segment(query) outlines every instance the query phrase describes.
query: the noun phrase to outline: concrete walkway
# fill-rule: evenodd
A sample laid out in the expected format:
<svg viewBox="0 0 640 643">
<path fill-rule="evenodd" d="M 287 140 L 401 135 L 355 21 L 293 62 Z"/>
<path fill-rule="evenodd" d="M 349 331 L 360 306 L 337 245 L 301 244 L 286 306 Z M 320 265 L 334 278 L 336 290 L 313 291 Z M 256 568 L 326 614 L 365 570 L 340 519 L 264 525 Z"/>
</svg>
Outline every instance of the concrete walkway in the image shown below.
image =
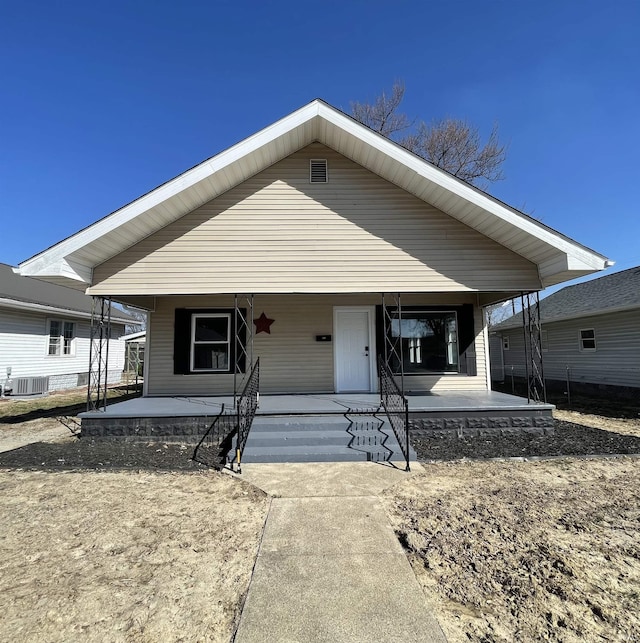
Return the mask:
<svg viewBox="0 0 640 643">
<path fill-rule="evenodd" d="M 255 567 L 234 643 L 353 642 L 447 642 L 438 624 L 432 615 L 404 552 L 394 534 L 381 501 L 377 496 L 383 489 L 405 479 L 409 474 L 389 466 L 371 463 L 316 463 L 312 464 L 243 464 L 243 479 L 274 495 Z"/>
</svg>

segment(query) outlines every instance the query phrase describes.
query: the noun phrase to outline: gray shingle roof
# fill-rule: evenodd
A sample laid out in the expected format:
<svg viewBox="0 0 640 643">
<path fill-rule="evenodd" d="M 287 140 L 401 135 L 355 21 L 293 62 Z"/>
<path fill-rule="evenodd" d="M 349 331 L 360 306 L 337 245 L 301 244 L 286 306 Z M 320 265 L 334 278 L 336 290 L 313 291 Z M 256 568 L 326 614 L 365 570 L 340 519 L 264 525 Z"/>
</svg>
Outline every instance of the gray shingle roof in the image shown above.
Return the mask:
<svg viewBox="0 0 640 643">
<path fill-rule="evenodd" d="M 625 308 L 640 308 L 640 266 L 632 268 L 578 284 L 566 287 L 540 300 L 540 307 L 541 319 L 543 323 L 563 319 L 577 318 Z M 494 326 L 492 330 L 499 330 L 522 325 L 522 314 L 521 312 Z"/>
<path fill-rule="evenodd" d="M 69 288 L 44 282 L 37 279 L 21 276 L 14 273 L 12 267 L 6 264 L 0 263 L 0 299 L 8 299 L 19 302 L 43 305 L 67 310 L 71 312 L 91 313 L 92 305 L 92 298 L 79 291 Z M 135 318 L 114 307 L 112 315 L 117 316 L 118 320 L 136 322 Z"/>
</svg>

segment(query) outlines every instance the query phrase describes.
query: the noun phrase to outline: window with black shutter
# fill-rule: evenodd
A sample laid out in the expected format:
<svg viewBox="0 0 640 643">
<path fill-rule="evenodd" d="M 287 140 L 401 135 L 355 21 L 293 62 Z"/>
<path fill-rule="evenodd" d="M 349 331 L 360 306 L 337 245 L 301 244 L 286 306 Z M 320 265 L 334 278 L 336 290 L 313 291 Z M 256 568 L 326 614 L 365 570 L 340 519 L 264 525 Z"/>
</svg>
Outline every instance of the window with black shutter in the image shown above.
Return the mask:
<svg viewBox="0 0 640 643">
<path fill-rule="evenodd" d="M 244 344 L 246 337 L 237 338 L 235 327 L 235 309 L 197 309 L 179 308 L 175 310 L 174 337 L 174 374 L 200 374 L 233 373 L 236 356 L 239 352 L 236 342 Z M 244 357 L 239 364 L 239 372 L 245 372 Z M 246 317 L 246 311 L 241 309 L 242 314 Z"/>
</svg>

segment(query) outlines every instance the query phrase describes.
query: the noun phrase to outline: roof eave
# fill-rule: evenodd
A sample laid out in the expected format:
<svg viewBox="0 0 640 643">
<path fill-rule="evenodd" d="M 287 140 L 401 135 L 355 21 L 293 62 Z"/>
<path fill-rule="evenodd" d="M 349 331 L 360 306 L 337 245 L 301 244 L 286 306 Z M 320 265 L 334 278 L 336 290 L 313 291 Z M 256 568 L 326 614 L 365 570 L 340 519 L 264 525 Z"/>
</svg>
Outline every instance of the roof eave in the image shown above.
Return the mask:
<svg viewBox="0 0 640 643">
<path fill-rule="evenodd" d="M 319 140 L 367 168 L 539 265 L 543 287 L 602 270 L 608 263 L 606 258 L 523 214 L 431 164 L 320 100 L 316 100 L 159 187 L 81 231 L 20 264 L 19 274 L 76 287 L 90 285 L 94 267 L 276 162 L 314 141 Z M 514 237 L 519 238 L 510 246 L 506 239 Z M 136 229 L 127 226 L 136 220 Z"/>
<path fill-rule="evenodd" d="M 83 311 L 32 302 L 27 302 L 8 298 L 0 297 L 0 307 L 8 308 L 16 310 L 43 313 L 41 314 L 64 316 L 73 318 L 90 319 L 93 315 L 88 311 Z M 122 318 L 112 313 L 110 322 L 119 324 L 134 325 L 138 322 L 132 318 Z"/>
<path fill-rule="evenodd" d="M 602 309 L 586 311 L 546 319 L 542 318 L 540 323 L 542 327 L 552 324 L 562 322 L 575 320 L 585 318 L 596 317 L 611 314 L 636 310 L 640 310 L 640 304 L 633 304 Z M 506 326 L 498 325 L 493 328 L 491 332 L 497 332 L 518 330 L 522 331 L 522 323 L 520 317 L 520 322 Z"/>
</svg>

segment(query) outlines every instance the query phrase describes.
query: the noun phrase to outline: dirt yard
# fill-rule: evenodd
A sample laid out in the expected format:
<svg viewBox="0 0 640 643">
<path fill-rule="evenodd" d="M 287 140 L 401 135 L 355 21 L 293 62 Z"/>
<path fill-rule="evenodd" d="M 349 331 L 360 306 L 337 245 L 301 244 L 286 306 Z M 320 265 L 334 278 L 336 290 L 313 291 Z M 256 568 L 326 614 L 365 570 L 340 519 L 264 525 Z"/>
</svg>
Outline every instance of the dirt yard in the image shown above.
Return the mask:
<svg viewBox="0 0 640 643">
<path fill-rule="evenodd" d="M 2 618 L 0 640 L 13 642 L 112 641 L 143 642 L 172 641 L 230 641 L 248 585 L 268 505 L 266 494 L 223 473 L 209 471 L 200 473 L 0 471 L 0 538 L 3 554 L 0 560 L 0 611 Z"/>
<path fill-rule="evenodd" d="M 640 458 L 563 459 L 538 462 L 465 462 L 426 464 L 426 472 L 387 491 L 386 498 L 395 529 L 450 642 L 537 641 L 640 641 Z"/>
<path fill-rule="evenodd" d="M 634 418 L 616 418 L 608 417 L 596 414 L 589 414 L 571 410 L 562 410 L 556 409 L 554 412 L 554 418 L 560 420 L 598 429 L 602 429 L 610 432 L 614 432 L 618 434 L 636 437 L 640 437 L 640 413 Z"/>
<path fill-rule="evenodd" d="M 0 560 L 0 640 L 13 643 L 51 641 L 229 641 L 242 608 L 269 500 L 258 490 L 193 460 L 193 446 L 82 440 L 74 436 L 73 407 L 83 402 L 71 397 L 44 398 L 46 407 L 38 410 L 38 402 L 0 404 L 0 541 L 4 555 Z M 610 408 L 593 415 L 570 410 L 556 411 L 556 434 L 532 438 L 504 437 L 477 441 L 416 439 L 414 445 L 427 471 L 386 492 L 385 499 L 397 533 L 451 643 L 462 642 L 605 641 L 640 642 L 640 458 L 564 458 L 532 462 L 526 457 L 574 454 L 640 453 L 640 417 L 636 406 L 615 419 Z M 516 454 L 521 461 L 490 461 Z M 68 429 L 55 416 L 65 417 Z"/>
</svg>

